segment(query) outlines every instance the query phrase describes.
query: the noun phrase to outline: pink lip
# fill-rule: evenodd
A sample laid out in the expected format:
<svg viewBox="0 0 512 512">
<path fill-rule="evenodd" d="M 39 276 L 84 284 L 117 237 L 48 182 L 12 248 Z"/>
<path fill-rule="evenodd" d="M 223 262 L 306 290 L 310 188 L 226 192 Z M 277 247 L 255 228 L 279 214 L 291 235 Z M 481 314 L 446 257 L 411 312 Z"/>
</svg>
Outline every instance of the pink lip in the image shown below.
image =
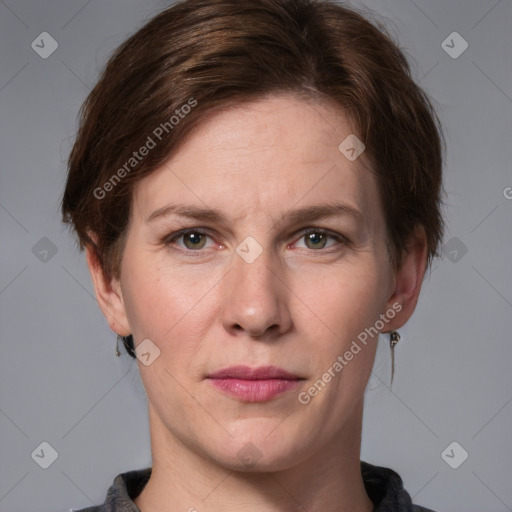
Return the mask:
<svg viewBox="0 0 512 512">
<path fill-rule="evenodd" d="M 269 366 L 256 368 L 252 368 L 245 366 L 233 366 L 235 367 L 226 368 L 208 375 L 208 379 L 216 388 L 225 393 L 246 402 L 261 402 L 266 401 L 280 394 L 298 386 L 301 378 L 275 366 Z"/>
</svg>

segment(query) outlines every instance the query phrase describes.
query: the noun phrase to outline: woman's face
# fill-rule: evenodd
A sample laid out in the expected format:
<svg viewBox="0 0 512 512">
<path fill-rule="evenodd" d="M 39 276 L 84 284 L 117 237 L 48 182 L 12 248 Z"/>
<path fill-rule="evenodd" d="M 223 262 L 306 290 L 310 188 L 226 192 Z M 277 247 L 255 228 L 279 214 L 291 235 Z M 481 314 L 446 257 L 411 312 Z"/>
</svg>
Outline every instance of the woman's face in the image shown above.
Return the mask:
<svg viewBox="0 0 512 512">
<path fill-rule="evenodd" d="M 374 330 L 387 331 L 403 323 L 401 298 L 386 246 L 386 227 L 374 175 L 360 167 L 360 158 L 351 161 L 337 147 L 352 133 L 341 112 L 326 104 L 311 104 L 291 96 L 276 96 L 213 115 L 198 128 L 169 162 L 138 183 L 134 192 L 132 214 L 118 283 L 119 305 L 109 313 L 119 328 L 132 333 L 139 348 L 139 367 L 149 402 L 152 431 L 163 439 L 171 439 L 229 468 L 284 469 L 357 435 L 365 388 L 371 372 L 377 341 Z M 251 375 L 228 370 L 236 366 L 252 368 L 276 367 L 293 375 L 296 380 L 270 374 Z M 226 369 L 225 378 L 211 378 L 216 372 Z"/>
</svg>

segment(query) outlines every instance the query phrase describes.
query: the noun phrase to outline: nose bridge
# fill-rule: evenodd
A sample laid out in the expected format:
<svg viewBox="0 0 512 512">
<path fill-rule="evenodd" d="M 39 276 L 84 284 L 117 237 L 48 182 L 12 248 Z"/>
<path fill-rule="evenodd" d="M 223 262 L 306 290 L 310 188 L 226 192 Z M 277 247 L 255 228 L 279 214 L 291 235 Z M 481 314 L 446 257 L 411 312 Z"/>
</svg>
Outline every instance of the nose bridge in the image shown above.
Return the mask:
<svg viewBox="0 0 512 512">
<path fill-rule="evenodd" d="M 233 277 L 235 281 L 235 287 L 240 293 L 241 300 L 252 301 L 259 298 L 263 300 L 273 300 L 277 291 L 275 285 L 277 270 L 276 259 L 273 255 L 270 248 L 264 246 L 251 237 L 247 237 L 236 249 L 236 253 L 233 258 Z"/>
<path fill-rule="evenodd" d="M 289 321 L 289 313 L 287 309 L 285 288 L 279 275 L 280 263 L 270 249 L 251 237 L 248 237 L 239 244 L 233 257 L 233 265 L 230 274 L 230 284 L 227 291 L 229 295 L 224 320 L 226 329 L 243 329 L 253 336 L 262 334 L 268 329 L 277 325 L 280 330 L 287 328 Z"/>
</svg>

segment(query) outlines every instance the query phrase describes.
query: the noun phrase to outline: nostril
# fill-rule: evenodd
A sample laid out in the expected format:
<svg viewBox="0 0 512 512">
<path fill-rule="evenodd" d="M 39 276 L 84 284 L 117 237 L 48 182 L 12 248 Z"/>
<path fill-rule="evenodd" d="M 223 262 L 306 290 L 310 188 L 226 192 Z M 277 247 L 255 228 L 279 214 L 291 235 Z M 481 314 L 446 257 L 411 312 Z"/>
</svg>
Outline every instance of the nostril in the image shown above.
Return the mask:
<svg viewBox="0 0 512 512">
<path fill-rule="evenodd" d="M 276 324 L 271 325 L 271 326 L 264 329 L 258 333 L 250 333 L 254 338 L 259 337 L 270 332 L 273 332 L 279 329 L 279 326 Z"/>
</svg>

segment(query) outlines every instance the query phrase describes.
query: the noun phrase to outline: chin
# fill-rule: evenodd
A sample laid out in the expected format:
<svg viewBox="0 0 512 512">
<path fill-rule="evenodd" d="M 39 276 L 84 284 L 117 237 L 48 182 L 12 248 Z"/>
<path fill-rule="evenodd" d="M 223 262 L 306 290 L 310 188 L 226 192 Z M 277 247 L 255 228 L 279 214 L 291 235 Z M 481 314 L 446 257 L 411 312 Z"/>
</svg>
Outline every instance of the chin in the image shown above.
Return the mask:
<svg viewBox="0 0 512 512">
<path fill-rule="evenodd" d="M 258 446 L 251 442 L 247 442 L 240 447 L 236 452 L 230 453 L 228 458 L 224 455 L 223 460 L 218 461 L 219 464 L 233 471 L 242 472 L 267 473 L 272 472 L 282 471 L 293 467 L 296 463 L 292 458 L 293 449 L 276 452 Z"/>
<path fill-rule="evenodd" d="M 258 422 L 258 427 L 252 428 L 239 429 L 237 434 L 228 440 L 226 444 L 213 442 L 213 446 L 217 447 L 212 457 L 219 464 L 231 470 L 242 472 L 270 472 L 281 471 L 291 468 L 307 457 L 306 452 L 312 444 L 302 437 L 295 439 L 298 433 L 287 432 L 284 425 L 277 426 L 276 421 L 262 421 L 261 418 Z M 279 431 L 279 435 L 268 435 L 274 431 Z"/>
</svg>

